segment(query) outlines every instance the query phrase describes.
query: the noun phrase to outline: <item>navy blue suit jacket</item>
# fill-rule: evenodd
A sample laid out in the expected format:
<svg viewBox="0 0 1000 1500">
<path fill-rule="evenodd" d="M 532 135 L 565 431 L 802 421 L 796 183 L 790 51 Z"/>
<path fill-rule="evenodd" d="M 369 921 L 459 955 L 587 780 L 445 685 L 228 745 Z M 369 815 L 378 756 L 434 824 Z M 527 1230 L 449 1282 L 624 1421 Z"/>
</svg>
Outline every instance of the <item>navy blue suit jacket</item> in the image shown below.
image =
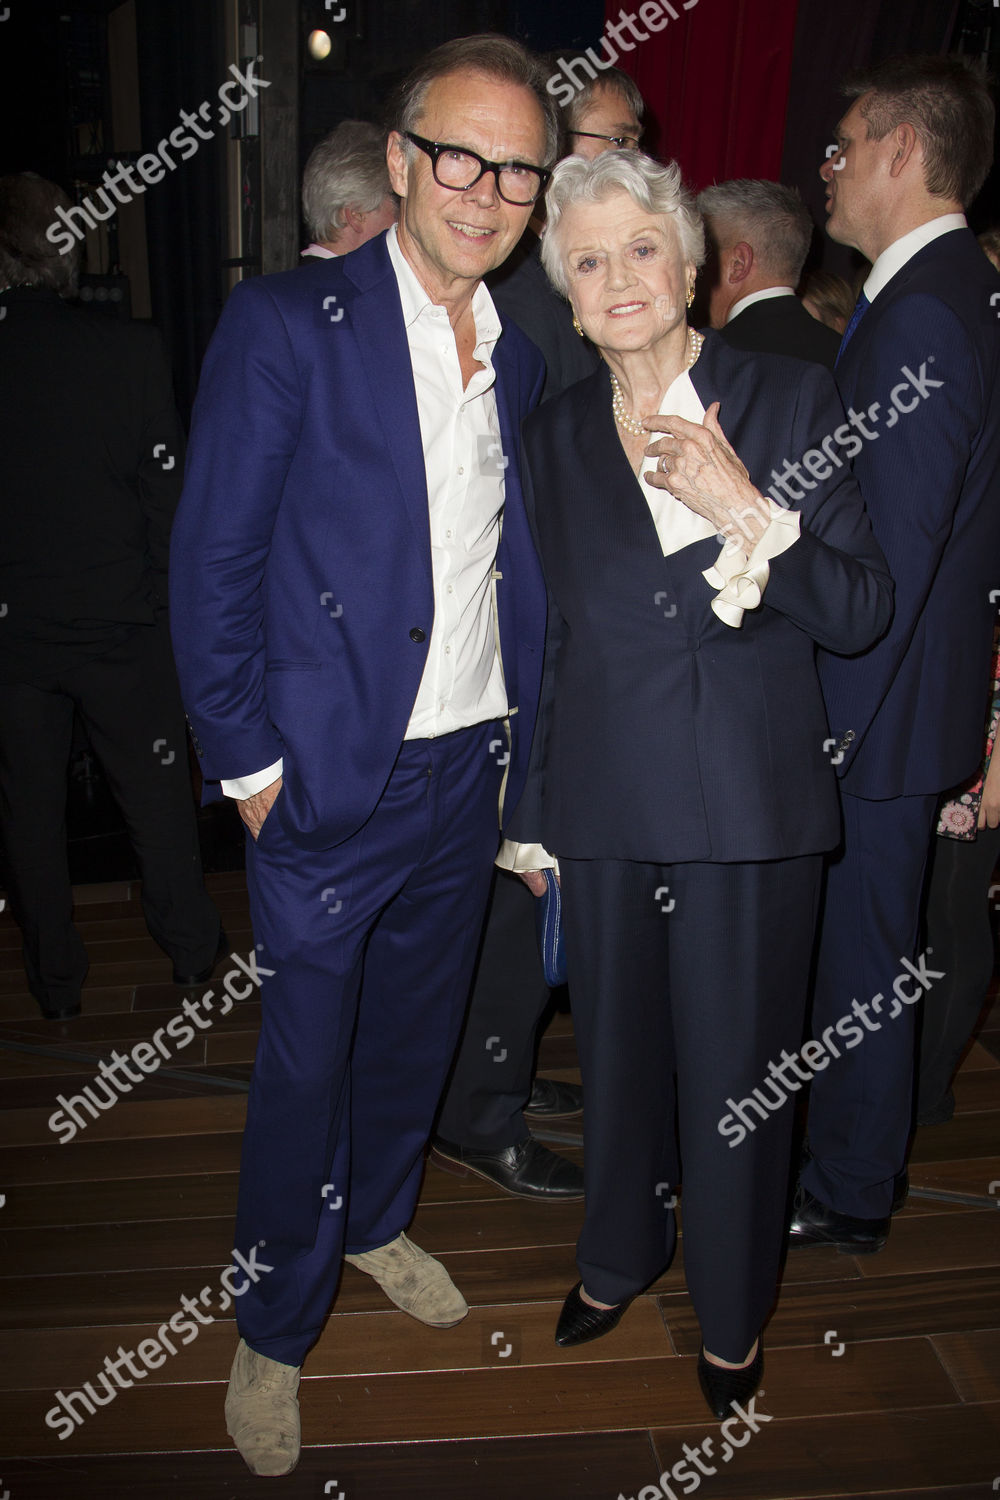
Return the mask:
<svg viewBox="0 0 1000 1500">
<path fill-rule="evenodd" d="M 550 594 L 550 633 L 544 697 L 527 789 L 509 833 L 521 842 L 542 842 L 556 856 L 672 862 L 767 860 L 820 852 L 836 845 L 840 835 L 839 805 L 815 660 L 815 642 L 837 652 L 864 650 L 889 623 L 892 585 L 846 463 L 802 503 L 802 536 L 772 563 L 763 603 L 734 630 L 709 608 L 715 591 L 701 575 L 719 558 L 720 540 L 709 537 L 664 558 L 649 508 L 616 433 L 606 368 L 531 414 L 524 428 L 529 497 Z M 691 377 L 704 407 L 719 399 L 722 428 L 762 492 L 786 456 L 810 447 L 843 416 L 831 374 L 816 364 L 735 350 L 710 332 Z"/>
<path fill-rule="evenodd" d="M 963 781 L 980 764 L 990 684 L 990 649 L 997 604 L 988 597 L 1000 584 L 1000 330 L 991 300 L 1000 290 L 1000 279 L 968 230 L 948 231 L 916 254 L 887 284 L 864 315 L 837 366 L 836 378 L 845 406 L 860 414 L 874 437 L 865 441 L 852 462 L 876 535 L 895 581 L 895 614 L 888 634 L 858 660 L 821 659 L 820 668 L 832 729 L 838 738 L 854 731 L 840 770 L 846 792 L 873 799 L 936 793 Z"/>
<path fill-rule="evenodd" d="M 402 742 L 423 672 L 434 616 L 428 501 L 416 397 L 398 287 L 383 235 L 347 256 L 240 283 L 228 300 L 205 360 L 192 425 L 185 485 L 171 540 L 171 615 L 176 657 L 186 707 L 206 780 L 240 777 L 284 759 L 284 785 L 274 810 L 306 847 L 323 848 L 341 842 L 359 829 L 379 800 Z M 518 329 L 508 326 L 495 346 L 496 398 L 506 464 L 503 528 L 497 563 L 499 629 L 512 732 L 506 806 L 513 807 L 523 779 L 538 695 L 544 634 L 545 594 L 517 477 L 520 420 L 537 400 L 544 374 L 542 358 Z"/>
</svg>

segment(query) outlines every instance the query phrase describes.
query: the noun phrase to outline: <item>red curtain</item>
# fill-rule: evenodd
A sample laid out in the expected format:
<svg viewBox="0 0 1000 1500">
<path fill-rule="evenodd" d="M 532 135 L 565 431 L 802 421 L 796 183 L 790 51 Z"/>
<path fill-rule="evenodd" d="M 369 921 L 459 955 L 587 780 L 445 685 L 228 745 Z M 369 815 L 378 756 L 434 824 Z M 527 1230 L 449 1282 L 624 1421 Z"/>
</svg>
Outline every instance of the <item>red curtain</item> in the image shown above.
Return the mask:
<svg viewBox="0 0 1000 1500">
<path fill-rule="evenodd" d="M 662 159 L 677 159 L 689 186 L 698 191 L 716 181 L 740 177 L 780 179 L 798 0 L 772 0 L 764 7 L 759 0 L 698 0 L 686 11 L 681 0 L 652 0 L 652 4 L 607 0 L 606 18 L 613 25 L 631 14 L 637 32 L 648 31 L 639 12 L 668 24 L 641 42 L 630 28 L 619 30 L 620 46 L 606 30 L 604 49 L 594 48 L 603 61 L 613 45 L 618 55 L 617 65 L 635 79 L 646 101 L 648 130 L 643 147 Z"/>
</svg>

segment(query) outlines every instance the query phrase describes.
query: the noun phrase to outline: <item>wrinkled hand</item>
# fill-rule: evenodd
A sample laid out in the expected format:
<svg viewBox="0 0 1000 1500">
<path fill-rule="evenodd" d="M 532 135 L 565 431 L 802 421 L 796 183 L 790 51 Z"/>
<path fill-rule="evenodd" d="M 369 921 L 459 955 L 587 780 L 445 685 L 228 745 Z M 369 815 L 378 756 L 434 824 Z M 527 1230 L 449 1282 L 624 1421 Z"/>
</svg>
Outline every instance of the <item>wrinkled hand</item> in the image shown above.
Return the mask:
<svg viewBox="0 0 1000 1500">
<path fill-rule="evenodd" d="M 279 776 L 276 780 L 249 798 L 237 801 L 236 805 L 240 816 L 256 842 L 260 831 L 282 785 L 282 777 Z"/>
<path fill-rule="evenodd" d="M 665 436 L 652 440 L 644 453 L 667 461 L 666 472 L 659 468 L 643 477 L 651 487 L 665 489 L 749 554 L 769 523 L 768 508 L 759 490 L 751 482 L 745 467 L 729 443 L 718 420 L 719 402 L 709 406 L 702 426 L 681 417 L 658 414 L 643 419 L 650 432 L 662 432 Z"/>
<path fill-rule="evenodd" d="M 538 871 L 519 872 L 519 876 L 535 897 L 543 897 L 547 887 L 547 883 L 542 873 Z M 559 878 L 557 873 L 556 878 L 559 884 Z"/>
</svg>

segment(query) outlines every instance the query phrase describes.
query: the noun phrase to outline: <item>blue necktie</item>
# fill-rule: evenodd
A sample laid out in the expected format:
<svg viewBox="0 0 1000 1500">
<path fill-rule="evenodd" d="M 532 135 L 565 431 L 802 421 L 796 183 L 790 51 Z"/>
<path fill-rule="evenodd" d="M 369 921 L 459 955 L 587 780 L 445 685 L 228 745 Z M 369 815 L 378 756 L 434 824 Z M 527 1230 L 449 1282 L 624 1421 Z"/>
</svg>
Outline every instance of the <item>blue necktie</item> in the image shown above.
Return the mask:
<svg viewBox="0 0 1000 1500">
<path fill-rule="evenodd" d="M 839 363 L 848 344 L 863 316 L 871 305 L 863 289 L 859 296 L 853 313 L 847 325 L 839 348 L 836 362 Z"/>
</svg>

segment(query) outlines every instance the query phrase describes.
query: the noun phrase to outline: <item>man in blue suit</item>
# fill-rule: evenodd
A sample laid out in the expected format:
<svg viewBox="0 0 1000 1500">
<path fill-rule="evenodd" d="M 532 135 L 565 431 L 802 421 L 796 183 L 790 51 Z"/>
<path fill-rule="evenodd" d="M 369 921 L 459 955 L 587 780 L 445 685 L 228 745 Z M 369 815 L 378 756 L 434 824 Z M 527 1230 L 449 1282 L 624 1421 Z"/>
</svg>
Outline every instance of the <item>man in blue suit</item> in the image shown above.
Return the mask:
<svg viewBox="0 0 1000 1500">
<path fill-rule="evenodd" d="M 809 1162 L 802 1171 L 791 1230 L 793 1244 L 831 1243 L 854 1253 L 879 1250 L 886 1240 L 896 1181 L 903 1171 L 910 1127 L 915 1003 L 938 977 L 932 953 L 919 951 L 922 882 L 938 797 L 978 767 L 990 684 L 991 594 L 1000 582 L 1000 350 L 996 310 L 1000 281 L 968 230 L 963 211 L 978 191 L 991 165 L 994 109 L 984 78 L 956 57 L 910 57 L 887 61 L 847 88 L 854 102 L 837 129 L 838 154 L 824 164 L 831 237 L 861 250 L 874 264 L 843 342 L 835 374 L 849 421 L 829 442 L 832 463 L 851 457 L 877 538 L 895 580 L 895 617 L 875 648 L 855 660 L 827 656 L 820 666 L 845 808 L 843 847 L 829 869 L 819 953 L 812 1035 L 818 1037 L 853 1011 L 863 1025 L 812 1084 L 808 1121 Z"/>
<path fill-rule="evenodd" d="M 468 1309 L 443 1266 L 406 1239 L 421 1179 L 423 1150 L 459 1032 L 499 838 L 498 799 L 517 804 L 531 738 L 541 670 L 546 595 L 525 514 L 517 468 L 519 422 L 540 396 L 544 363 L 517 328 L 503 330 L 481 278 L 504 259 L 523 231 L 557 148 L 555 122 L 541 66 L 517 44 L 496 36 L 451 41 L 428 56 L 401 88 L 388 148 L 389 177 L 401 203 L 400 224 L 344 258 L 240 284 L 229 301 L 205 361 L 173 551 L 172 613 L 181 682 L 205 775 L 235 799 L 248 829 L 248 881 L 264 1008 L 244 1139 L 235 1251 L 257 1263 L 238 1305 L 239 1344 L 226 1400 L 227 1428 L 255 1474 L 288 1473 L 299 1457 L 298 1372 L 329 1311 L 344 1258 L 374 1277 L 398 1306 L 431 1326 L 452 1326 Z"/>
</svg>

